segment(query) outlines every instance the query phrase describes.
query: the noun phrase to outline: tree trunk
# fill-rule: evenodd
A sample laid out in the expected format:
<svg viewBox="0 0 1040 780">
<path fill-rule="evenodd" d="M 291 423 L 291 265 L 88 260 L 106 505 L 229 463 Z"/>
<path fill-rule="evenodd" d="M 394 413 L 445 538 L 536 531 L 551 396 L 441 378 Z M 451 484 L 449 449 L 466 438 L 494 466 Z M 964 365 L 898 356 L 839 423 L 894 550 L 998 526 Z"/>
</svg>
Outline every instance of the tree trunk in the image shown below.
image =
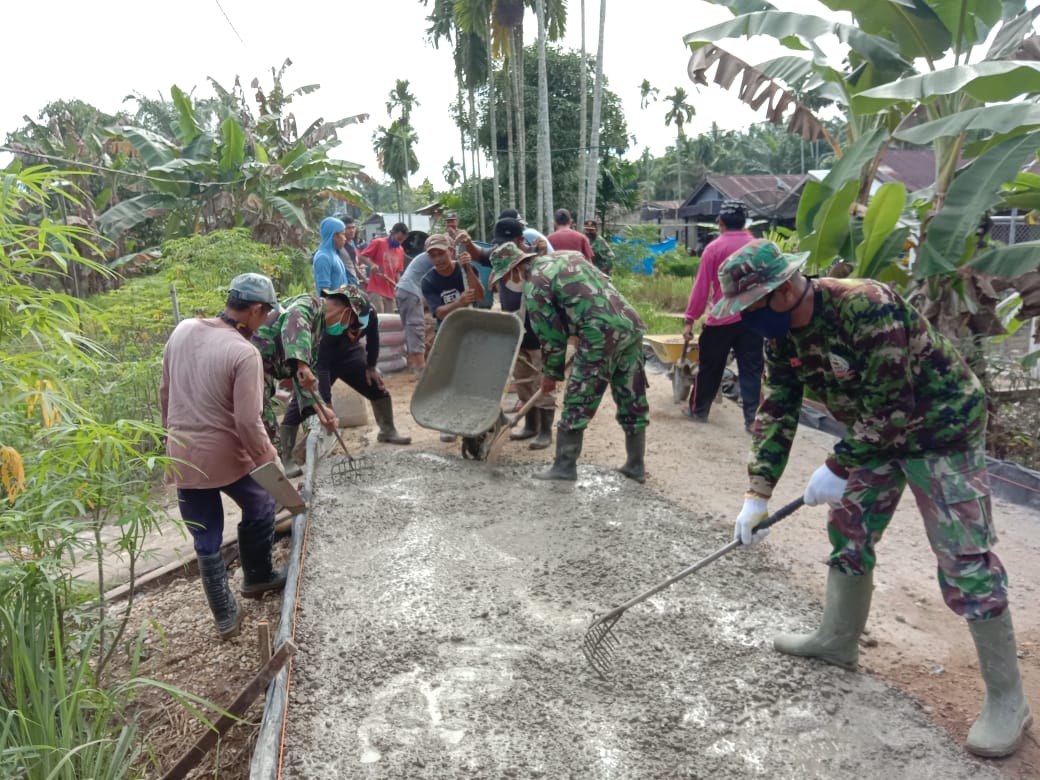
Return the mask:
<svg viewBox="0 0 1040 780">
<path fill-rule="evenodd" d="M 538 146 L 538 162 L 539 180 L 543 193 L 543 216 L 546 226 L 553 224 L 553 193 L 551 163 L 551 155 L 546 57 L 546 40 L 544 0 L 537 0 L 536 9 L 538 28 L 538 103 L 539 107 Z"/>
<path fill-rule="evenodd" d="M 466 148 L 464 124 L 462 120 L 463 116 L 463 87 L 461 71 L 457 68 L 456 70 L 457 90 L 457 110 L 459 121 L 460 144 L 461 152 L 462 182 L 464 188 L 468 181 L 468 177 L 466 159 Z"/>
<path fill-rule="evenodd" d="M 476 195 L 478 214 L 478 228 L 480 236 L 486 236 L 486 219 L 483 195 L 483 186 L 481 169 L 479 144 L 475 142 L 472 144 L 474 157 L 473 167 L 475 175 Z M 475 132 L 477 126 L 477 116 L 476 112 L 474 90 L 469 88 L 468 92 L 469 112 L 471 132 Z"/>
<path fill-rule="evenodd" d="M 602 155 L 599 149 L 602 108 L 605 18 L 606 14 L 606 0 L 600 0 L 600 13 L 596 70 L 596 79 L 591 122 L 591 140 L 588 152 L 588 158 L 586 179 L 587 189 L 586 202 L 588 210 L 594 214 L 596 208 L 598 181 L 598 167 Z"/>
<path fill-rule="evenodd" d="M 497 112 L 497 103 L 495 87 L 495 73 L 491 39 L 492 35 L 490 17 L 489 15 L 486 33 L 486 43 L 488 62 L 488 97 L 490 128 L 490 142 L 489 147 L 491 156 L 492 178 L 492 195 L 493 213 L 496 219 L 501 210 L 500 204 L 498 165 Z"/>
<path fill-rule="evenodd" d="M 530 215 L 527 199 L 526 154 L 526 125 L 524 87 L 525 78 L 524 71 L 523 26 L 519 24 L 514 30 L 515 51 L 514 73 L 514 80 L 516 108 L 515 114 L 518 123 L 517 132 L 517 143 L 518 201 L 516 206 L 522 215 Z M 537 214 L 534 221 L 537 222 Z"/>
<path fill-rule="evenodd" d="M 508 173 L 507 177 L 508 185 L 508 203 L 510 207 L 517 208 L 515 166 L 514 139 L 514 123 L 516 119 L 513 81 L 512 77 L 513 63 L 515 56 L 515 52 L 512 48 L 512 40 L 511 38 L 509 58 L 503 66 L 503 72 L 506 84 L 506 123 L 508 158 L 507 156 Z"/>
<path fill-rule="evenodd" d="M 578 209 L 577 220 L 584 220 L 588 211 L 586 207 L 587 185 L 587 157 L 588 153 L 587 142 L 588 137 L 587 118 L 587 78 L 586 55 L 585 26 L 585 0 L 581 0 L 580 7 L 581 41 L 581 63 L 579 92 L 581 103 L 581 108 L 579 118 L 579 141 L 577 154 L 578 168 Z"/>
</svg>

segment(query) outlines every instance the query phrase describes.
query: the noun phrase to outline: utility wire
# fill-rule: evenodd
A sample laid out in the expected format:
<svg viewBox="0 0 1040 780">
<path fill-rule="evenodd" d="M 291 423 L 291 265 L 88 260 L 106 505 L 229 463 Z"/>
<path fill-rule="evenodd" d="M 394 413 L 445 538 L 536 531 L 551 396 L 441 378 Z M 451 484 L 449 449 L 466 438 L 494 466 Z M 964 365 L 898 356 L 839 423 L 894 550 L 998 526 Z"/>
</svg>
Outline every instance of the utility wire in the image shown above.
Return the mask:
<svg viewBox="0 0 1040 780">
<path fill-rule="evenodd" d="M 245 46 L 244 41 L 227 14 L 220 2 L 220 0 L 214 0 L 216 4 L 220 11 L 242 45 Z"/>
</svg>

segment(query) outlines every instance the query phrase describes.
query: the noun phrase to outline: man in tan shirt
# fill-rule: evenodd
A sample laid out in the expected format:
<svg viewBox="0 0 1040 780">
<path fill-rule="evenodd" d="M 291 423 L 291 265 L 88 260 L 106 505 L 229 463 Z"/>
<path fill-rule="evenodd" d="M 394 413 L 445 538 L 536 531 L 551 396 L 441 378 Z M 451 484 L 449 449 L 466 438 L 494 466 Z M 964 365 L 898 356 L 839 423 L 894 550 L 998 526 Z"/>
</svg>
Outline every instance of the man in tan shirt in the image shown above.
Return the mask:
<svg viewBox="0 0 1040 780">
<path fill-rule="evenodd" d="M 179 461 L 173 476 L 181 515 L 192 535 L 203 585 L 221 639 L 237 636 L 242 614 L 227 582 L 227 573 L 220 550 L 223 536 L 224 516 L 221 493 L 228 495 L 243 511 L 237 533 L 243 574 L 242 595 L 259 598 L 263 592 L 284 587 L 285 571 L 273 569 L 271 559 L 276 504 L 273 498 L 249 475 L 252 470 L 278 457 L 260 417 L 264 398 L 263 369 L 260 354 L 248 339 L 278 304 L 270 278 L 251 272 L 232 279 L 224 311 L 215 318 L 182 320 L 165 346 L 160 394 L 163 425 L 168 428 L 167 453 Z"/>
</svg>

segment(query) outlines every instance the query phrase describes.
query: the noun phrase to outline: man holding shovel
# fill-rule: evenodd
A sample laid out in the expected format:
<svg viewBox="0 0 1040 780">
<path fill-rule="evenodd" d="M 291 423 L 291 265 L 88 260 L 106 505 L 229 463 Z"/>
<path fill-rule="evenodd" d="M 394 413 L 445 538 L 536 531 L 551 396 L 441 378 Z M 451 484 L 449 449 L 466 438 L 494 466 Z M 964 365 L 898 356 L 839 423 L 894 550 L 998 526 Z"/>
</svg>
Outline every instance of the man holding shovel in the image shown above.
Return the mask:
<svg viewBox="0 0 1040 780">
<path fill-rule="evenodd" d="M 160 395 L 163 426 L 168 427 L 167 453 L 182 462 L 174 475 L 180 513 L 193 538 L 202 584 L 221 640 L 237 636 L 242 614 L 227 581 L 227 572 L 221 552 L 224 518 L 221 494 L 229 496 L 243 511 L 237 534 L 243 574 L 242 594 L 253 597 L 285 585 L 285 571 L 273 569 L 271 559 L 276 507 L 273 497 L 249 475 L 255 469 L 278 458 L 260 419 L 264 402 L 263 368 L 260 356 L 248 340 L 278 305 L 271 279 L 256 273 L 246 273 L 232 279 L 224 311 L 213 319 L 184 319 L 174 331 L 164 349 Z"/>
<path fill-rule="evenodd" d="M 524 298 L 532 328 L 541 343 L 544 361 L 541 391 L 550 395 L 564 378 L 568 338 L 578 339 L 558 427 L 555 461 L 550 468 L 534 476 L 548 480 L 577 480 L 577 461 L 582 449 L 584 431 L 594 415 L 609 384 L 617 408 L 616 419 L 624 431 L 627 461 L 617 470 L 639 483 L 645 482 L 645 429 L 649 420 L 642 337 L 646 329 L 637 312 L 612 285 L 609 279 L 578 252 L 560 251 L 533 262 L 534 255 L 511 251 L 512 257 L 501 260 L 491 278 L 494 282 L 517 269 L 525 283 Z"/>
<path fill-rule="evenodd" d="M 995 541 L 985 457 L 986 399 L 980 383 L 947 339 L 888 286 L 866 279 L 809 279 L 799 272 L 809 253 L 789 256 L 769 241 L 752 241 L 729 258 L 719 273 L 724 298 L 714 308 L 715 317 L 741 313 L 743 324 L 766 339 L 767 377 L 754 428 L 749 488 L 734 531 L 744 544 L 753 543 L 752 528 L 767 512 L 767 503 L 786 466 L 806 390 L 822 402 L 848 429 L 825 463 L 814 472 L 803 494 L 806 505 L 829 504 L 828 531 L 832 546 L 823 617 L 819 629 L 810 635 L 777 635 L 773 645 L 781 652 L 853 668 L 858 660 L 858 640 L 870 612 L 875 549 L 907 485 L 912 491 L 938 564 L 938 580 L 945 603 L 969 623 L 986 689 L 984 705 L 966 740 L 969 752 L 996 758 L 1014 753 L 1032 719 L 1020 677 L 1004 567 L 991 549 Z"/>
</svg>

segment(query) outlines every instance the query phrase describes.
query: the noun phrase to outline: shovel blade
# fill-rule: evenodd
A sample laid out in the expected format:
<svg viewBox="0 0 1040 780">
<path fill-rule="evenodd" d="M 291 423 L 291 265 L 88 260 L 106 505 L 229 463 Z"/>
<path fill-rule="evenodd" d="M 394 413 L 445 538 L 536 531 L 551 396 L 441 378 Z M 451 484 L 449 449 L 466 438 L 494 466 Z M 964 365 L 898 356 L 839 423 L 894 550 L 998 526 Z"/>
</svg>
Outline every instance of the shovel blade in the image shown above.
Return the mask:
<svg viewBox="0 0 1040 780">
<path fill-rule="evenodd" d="M 270 493 L 279 505 L 289 510 L 293 515 L 306 510 L 306 502 L 275 462 L 271 461 L 253 470 L 250 474 L 254 480 Z"/>
</svg>

